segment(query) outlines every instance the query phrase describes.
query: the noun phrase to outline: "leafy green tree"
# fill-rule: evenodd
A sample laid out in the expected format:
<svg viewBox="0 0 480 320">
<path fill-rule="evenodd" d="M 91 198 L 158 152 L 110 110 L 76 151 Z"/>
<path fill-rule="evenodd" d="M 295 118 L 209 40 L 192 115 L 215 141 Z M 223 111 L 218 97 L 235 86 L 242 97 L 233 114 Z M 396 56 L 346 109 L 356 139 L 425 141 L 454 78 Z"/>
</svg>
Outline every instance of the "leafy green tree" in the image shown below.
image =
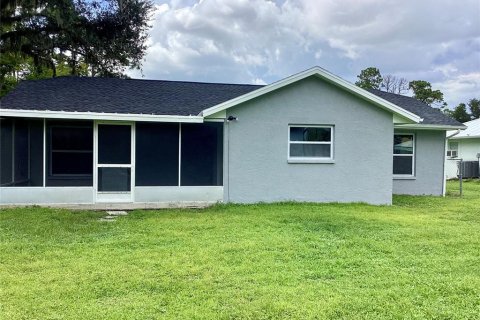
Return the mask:
<svg viewBox="0 0 480 320">
<path fill-rule="evenodd" d="M 360 74 L 356 77 L 359 79 L 355 84 L 360 87 L 364 89 L 380 89 L 383 79 L 380 72 L 378 68 L 373 67 L 369 67 L 361 71 Z"/>
<path fill-rule="evenodd" d="M 449 115 L 458 121 L 463 123 L 471 120 L 471 116 L 468 114 L 466 105 L 464 103 L 460 103 L 456 108 L 449 113 Z"/>
<path fill-rule="evenodd" d="M 2 0 L 0 4 L 0 85 L 5 86 L 14 79 L 22 79 L 28 77 L 54 77 L 60 74 L 100 76 L 123 76 L 126 68 L 140 68 L 142 60 L 145 54 L 149 14 L 152 8 L 151 0 Z"/>
<path fill-rule="evenodd" d="M 479 119 L 480 117 L 480 99 L 474 98 L 469 101 L 468 106 L 470 110 L 470 114 L 473 120 L 474 119 Z"/>
<path fill-rule="evenodd" d="M 441 105 L 445 106 L 444 102 L 443 93 L 439 90 L 433 90 L 430 82 L 422 80 L 415 80 L 409 82 L 409 87 L 414 93 L 413 97 L 431 106 L 432 104 L 437 105 Z"/>
</svg>

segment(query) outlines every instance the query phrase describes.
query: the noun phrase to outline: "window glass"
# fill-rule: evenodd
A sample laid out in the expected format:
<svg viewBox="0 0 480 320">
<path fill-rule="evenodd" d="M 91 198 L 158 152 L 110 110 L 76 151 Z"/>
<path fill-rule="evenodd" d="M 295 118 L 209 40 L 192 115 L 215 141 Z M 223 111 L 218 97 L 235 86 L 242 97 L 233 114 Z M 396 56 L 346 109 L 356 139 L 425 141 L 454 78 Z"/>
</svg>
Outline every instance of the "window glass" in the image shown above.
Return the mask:
<svg viewBox="0 0 480 320">
<path fill-rule="evenodd" d="M 135 159 L 136 163 L 135 182 L 135 186 L 174 186 L 178 184 L 179 138 L 179 124 L 160 123 L 136 123 L 136 144 Z"/>
<path fill-rule="evenodd" d="M 393 149 L 393 174 L 398 175 L 407 175 L 414 176 L 414 136 L 411 134 L 395 134 L 393 141 L 394 142 Z"/>
<path fill-rule="evenodd" d="M 290 127 L 290 141 L 310 141 L 327 142 L 331 142 L 331 128 L 313 127 Z"/>
<path fill-rule="evenodd" d="M 394 154 L 413 154 L 413 135 L 394 135 Z"/>
<path fill-rule="evenodd" d="M 333 159 L 332 149 L 333 131 L 333 126 L 313 126 L 309 127 L 291 126 L 289 128 L 289 158 L 296 159 L 306 158 L 319 159 Z"/>
<path fill-rule="evenodd" d="M 128 168 L 99 167 L 98 170 L 98 191 L 103 192 L 119 192 L 123 191 L 127 192 L 131 190 L 131 170 L 132 169 Z"/>
<path fill-rule="evenodd" d="M 290 157 L 313 157 L 330 158 L 330 144 L 292 144 L 290 147 Z"/>
<path fill-rule="evenodd" d="M 393 160 L 393 174 L 402 175 L 412 175 L 413 173 L 413 166 L 412 157 L 410 156 L 395 156 Z"/>
<path fill-rule="evenodd" d="M 98 125 L 98 164 L 131 164 L 131 125 Z"/>
</svg>

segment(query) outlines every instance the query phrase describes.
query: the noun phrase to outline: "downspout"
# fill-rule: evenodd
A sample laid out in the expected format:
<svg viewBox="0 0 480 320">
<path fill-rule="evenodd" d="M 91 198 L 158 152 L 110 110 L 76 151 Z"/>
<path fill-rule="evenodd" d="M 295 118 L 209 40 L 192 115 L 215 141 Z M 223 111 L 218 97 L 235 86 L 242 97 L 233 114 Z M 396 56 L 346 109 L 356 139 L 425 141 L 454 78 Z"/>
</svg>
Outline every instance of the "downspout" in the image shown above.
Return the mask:
<svg viewBox="0 0 480 320">
<path fill-rule="evenodd" d="M 448 149 L 448 139 L 449 139 L 459 134 L 461 130 L 459 129 L 457 129 L 453 134 L 449 135 L 446 136 L 444 146 L 444 162 L 443 166 L 444 170 L 444 175 L 443 182 L 442 193 L 445 198 L 446 195 L 446 179 L 447 181 L 446 172 L 446 167 L 447 160 L 446 156 Z"/>
<path fill-rule="evenodd" d="M 446 136 L 446 140 L 447 139 L 451 138 L 459 134 L 461 130 L 459 129 L 457 129 L 454 133 L 449 136 Z"/>
<path fill-rule="evenodd" d="M 444 153 L 443 158 L 444 156 L 443 169 L 443 179 L 442 192 L 442 196 L 445 197 L 446 195 L 446 182 L 447 178 L 446 175 L 446 171 L 447 155 L 446 157 L 448 146 L 448 140 L 449 136 L 447 136 L 444 141 Z M 458 134 L 460 131 L 461 130 L 456 130 L 459 131 L 454 134 L 454 135 Z"/>
</svg>

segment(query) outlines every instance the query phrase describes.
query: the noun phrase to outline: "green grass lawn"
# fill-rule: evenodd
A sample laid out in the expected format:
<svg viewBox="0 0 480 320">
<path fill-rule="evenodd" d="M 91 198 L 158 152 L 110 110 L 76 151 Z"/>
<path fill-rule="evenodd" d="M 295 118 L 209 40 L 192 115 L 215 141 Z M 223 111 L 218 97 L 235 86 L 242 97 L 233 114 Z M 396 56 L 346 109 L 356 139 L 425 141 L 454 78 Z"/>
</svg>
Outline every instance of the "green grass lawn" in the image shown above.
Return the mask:
<svg viewBox="0 0 480 320">
<path fill-rule="evenodd" d="M 23 208 L 3 210 L 0 214 L 0 319 L 211 319 L 304 319 L 308 318 L 357 319 L 395 318 L 476 319 L 480 318 L 480 181 L 464 182 L 465 196 L 431 197 L 395 196 L 393 206 L 373 206 L 361 204 L 299 204 L 221 205 L 202 210 L 135 211 L 113 222 L 99 222 L 102 212 L 75 211 L 39 208 Z"/>
</svg>

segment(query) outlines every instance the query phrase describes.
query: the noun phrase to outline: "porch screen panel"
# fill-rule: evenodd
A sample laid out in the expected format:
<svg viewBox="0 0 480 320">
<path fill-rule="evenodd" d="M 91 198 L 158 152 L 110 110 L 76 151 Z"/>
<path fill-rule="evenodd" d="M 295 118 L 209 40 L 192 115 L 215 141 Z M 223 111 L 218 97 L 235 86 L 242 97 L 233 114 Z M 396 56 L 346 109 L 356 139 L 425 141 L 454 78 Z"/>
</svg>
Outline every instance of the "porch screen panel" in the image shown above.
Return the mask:
<svg viewBox="0 0 480 320">
<path fill-rule="evenodd" d="M 0 184 L 5 187 L 13 182 L 13 130 L 13 119 L 9 118 L 2 118 L 0 121 Z"/>
<path fill-rule="evenodd" d="M 15 184 L 22 185 L 28 184 L 29 168 L 29 132 L 28 121 L 24 119 L 18 119 L 15 121 L 14 140 L 14 178 Z"/>
<path fill-rule="evenodd" d="M 43 135 L 44 131 L 43 126 L 43 119 L 38 120 L 33 118 L 30 122 L 29 131 L 30 129 L 30 143 L 29 150 L 30 154 L 29 159 L 30 163 L 30 167 L 29 186 L 43 186 L 43 170 L 44 166 L 43 161 L 43 153 L 44 149 L 43 142 Z"/>
<path fill-rule="evenodd" d="M 210 122 L 201 124 L 182 124 L 181 135 L 182 139 L 181 144 L 181 186 L 219 186 L 223 184 L 223 123 Z"/>
<path fill-rule="evenodd" d="M 179 142 L 179 125 L 168 123 L 148 123 L 136 122 L 136 146 L 135 155 L 136 163 L 135 186 L 178 186 L 178 180 Z"/>
<path fill-rule="evenodd" d="M 46 165 L 47 179 L 46 186 L 93 186 L 93 121 L 47 121 L 47 167 Z"/>
<path fill-rule="evenodd" d="M 98 191 L 103 192 L 126 192 L 131 191 L 131 168 L 113 167 L 99 167 L 98 170 Z"/>
<path fill-rule="evenodd" d="M 22 118 L 4 118 L 0 120 L 0 185 L 6 187 L 11 186 L 19 187 L 24 186 L 43 186 L 43 120 Z"/>
<path fill-rule="evenodd" d="M 98 125 L 98 164 L 131 164 L 131 125 Z"/>
</svg>

